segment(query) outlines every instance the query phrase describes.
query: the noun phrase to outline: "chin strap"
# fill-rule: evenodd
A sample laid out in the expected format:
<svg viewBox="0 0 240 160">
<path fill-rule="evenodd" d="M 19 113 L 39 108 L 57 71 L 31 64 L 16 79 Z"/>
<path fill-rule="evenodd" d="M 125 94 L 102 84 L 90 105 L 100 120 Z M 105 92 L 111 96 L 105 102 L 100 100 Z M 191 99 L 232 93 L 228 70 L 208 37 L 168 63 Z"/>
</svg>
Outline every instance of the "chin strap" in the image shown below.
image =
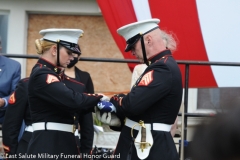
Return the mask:
<svg viewBox="0 0 240 160">
<path fill-rule="evenodd" d="M 144 62 L 148 67 L 149 65 L 149 63 L 146 56 L 146 52 L 144 42 L 143 37 L 142 35 L 141 40 L 142 52 L 143 54 Z"/>
<path fill-rule="evenodd" d="M 158 26 L 156 27 L 155 27 L 143 34 L 141 34 L 141 42 L 142 50 L 144 61 L 144 62 L 148 67 L 150 65 L 148 61 L 146 56 L 146 52 L 143 38 L 144 35 L 160 27 Z"/>
<path fill-rule="evenodd" d="M 59 39 L 57 42 L 57 66 L 60 66 L 59 53 L 59 47 L 60 49 L 59 44 Z"/>
</svg>

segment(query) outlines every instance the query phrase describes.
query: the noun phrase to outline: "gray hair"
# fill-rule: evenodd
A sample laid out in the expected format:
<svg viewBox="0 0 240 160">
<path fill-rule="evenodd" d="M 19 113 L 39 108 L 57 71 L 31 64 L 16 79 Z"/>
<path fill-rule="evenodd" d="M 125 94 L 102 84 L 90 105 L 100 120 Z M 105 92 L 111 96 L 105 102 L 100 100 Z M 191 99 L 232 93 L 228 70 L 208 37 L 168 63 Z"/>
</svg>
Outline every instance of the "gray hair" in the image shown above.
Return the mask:
<svg viewBox="0 0 240 160">
<path fill-rule="evenodd" d="M 166 46 L 166 48 L 167 48 L 173 52 L 177 49 L 177 43 L 175 39 L 174 38 L 173 34 L 168 33 L 165 31 L 161 30 L 161 36 Z"/>
</svg>

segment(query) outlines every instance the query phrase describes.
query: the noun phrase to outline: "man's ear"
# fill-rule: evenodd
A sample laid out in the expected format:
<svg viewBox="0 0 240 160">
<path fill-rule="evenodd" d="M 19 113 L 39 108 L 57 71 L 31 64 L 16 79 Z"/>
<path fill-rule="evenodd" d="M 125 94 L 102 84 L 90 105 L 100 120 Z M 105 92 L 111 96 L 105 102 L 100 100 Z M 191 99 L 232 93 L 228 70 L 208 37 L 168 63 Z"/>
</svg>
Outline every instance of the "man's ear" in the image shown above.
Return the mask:
<svg viewBox="0 0 240 160">
<path fill-rule="evenodd" d="M 146 40 L 148 45 L 151 45 L 152 41 L 152 39 L 151 35 L 146 35 L 145 40 Z"/>
</svg>

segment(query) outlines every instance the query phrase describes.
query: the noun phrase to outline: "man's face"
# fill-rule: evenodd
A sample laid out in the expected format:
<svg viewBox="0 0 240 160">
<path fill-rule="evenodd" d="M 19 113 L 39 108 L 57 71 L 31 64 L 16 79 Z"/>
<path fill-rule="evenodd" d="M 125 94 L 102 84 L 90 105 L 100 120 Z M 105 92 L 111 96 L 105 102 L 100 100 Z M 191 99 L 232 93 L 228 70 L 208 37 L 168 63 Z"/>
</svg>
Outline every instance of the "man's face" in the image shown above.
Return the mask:
<svg viewBox="0 0 240 160">
<path fill-rule="evenodd" d="M 132 55 L 134 55 L 138 60 L 139 58 L 140 62 L 144 62 L 142 53 L 142 49 L 141 44 L 139 39 L 132 48 L 131 51 Z"/>
</svg>

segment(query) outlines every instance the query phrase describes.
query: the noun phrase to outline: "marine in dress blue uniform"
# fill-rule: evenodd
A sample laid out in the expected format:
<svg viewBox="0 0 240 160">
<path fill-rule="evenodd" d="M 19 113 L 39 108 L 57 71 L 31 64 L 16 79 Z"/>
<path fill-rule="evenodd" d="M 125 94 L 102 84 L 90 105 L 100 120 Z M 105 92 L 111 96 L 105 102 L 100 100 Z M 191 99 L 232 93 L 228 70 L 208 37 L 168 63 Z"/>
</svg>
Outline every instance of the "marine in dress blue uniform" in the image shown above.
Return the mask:
<svg viewBox="0 0 240 160">
<path fill-rule="evenodd" d="M 25 78 L 20 80 L 16 88 L 16 89 L 11 95 L 8 102 L 8 108 L 6 111 L 5 118 L 2 130 L 3 138 L 3 146 L 5 153 L 7 157 L 16 157 L 10 159 L 18 159 L 19 157 L 14 155 L 25 154 L 27 151 L 28 144 L 31 138 L 32 132 L 30 111 L 29 107 L 28 98 L 28 84 L 29 78 Z M 26 128 L 19 142 L 18 141 L 18 136 L 22 125 L 22 121 L 23 119 L 27 127 Z"/>
<path fill-rule="evenodd" d="M 70 63 L 65 70 L 65 75 L 63 81 L 68 87 L 69 88 L 75 91 L 82 93 L 94 93 L 94 88 L 93 83 L 91 77 L 89 73 L 85 71 L 81 71 L 76 65 L 80 59 L 81 51 L 79 44 L 78 46 L 80 53 L 79 52 L 75 52 L 74 54 L 74 58 Z M 77 143 L 78 147 L 80 150 L 80 154 L 85 155 L 90 155 L 92 150 L 94 133 L 93 124 L 93 120 L 92 113 L 87 113 L 79 112 L 74 115 L 74 122 L 76 127 L 75 136 Z M 83 156 L 82 159 L 90 159 L 85 157 L 87 157 L 88 156 Z M 79 125 L 80 123 L 80 127 L 79 129 Z"/>
<path fill-rule="evenodd" d="M 182 98 L 182 79 L 180 70 L 176 62 L 171 53 L 171 51 L 163 47 L 164 43 L 162 39 L 159 38 L 161 31 L 158 25 L 160 21 L 159 19 L 151 19 L 149 20 L 141 21 L 124 26 L 118 29 L 118 33 L 126 39 L 127 43 L 126 52 L 131 51 L 138 56 L 142 53 L 142 59 L 148 66 L 136 82 L 129 93 L 126 95 L 121 94 L 113 96 L 110 101 L 113 103 L 116 108 L 116 113 L 119 118 L 125 118 L 117 146 L 114 155 L 115 155 L 114 159 L 119 159 L 118 154 L 121 160 L 139 160 L 140 158 L 137 152 L 146 152 L 146 149 L 140 150 L 134 146 L 138 144 L 133 141 L 142 129 L 140 126 L 140 121 L 144 122 L 144 124 L 150 126 L 150 135 L 152 136 L 153 142 L 151 142 L 151 146 L 149 154 L 147 154 L 146 160 L 175 160 L 179 159 L 173 139 L 170 132 L 171 126 L 174 122 L 178 114 Z M 162 49 L 155 50 L 152 54 L 153 46 L 157 49 L 156 43 Z M 158 42 L 154 41 L 156 35 L 158 38 Z M 140 54 L 135 53 L 137 49 L 140 50 Z M 145 136 L 143 131 L 141 137 Z M 140 141 L 142 142 L 149 142 L 148 141 Z"/>
<path fill-rule="evenodd" d="M 85 94 L 77 92 L 67 87 L 63 82 L 63 67 L 67 67 L 67 64 L 62 62 L 60 56 L 66 56 L 66 50 L 69 55 L 78 50 L 77 45 L 78 39 L 83 32 L 78 29 L 48 29 L 40 31 L 43 36 L 40 45 L 42 44 L 42 41 L 49 41 L 57 45 L 51 47 L 51 52 L 43 53 L 43 57 L 38 60 L 37 64 L 33 68 L 29 80 L 29 96 L 30 112 L 32 117 L 33 135 L 28 147 L 27 155 L 26 159 L 50 159 L 54 158 L 61 159 L 79 159 L 80 157 L 79 151 L 77 147 L 74 135 L 74 113 L 79 112 L 85 112 L 85 113 L 93 111 L 93 107 L 99 102 L 102 96 L 94 94 Z M 57 48 L 57 57 L 55 57 L 55 48 Z"/>
</svg>

